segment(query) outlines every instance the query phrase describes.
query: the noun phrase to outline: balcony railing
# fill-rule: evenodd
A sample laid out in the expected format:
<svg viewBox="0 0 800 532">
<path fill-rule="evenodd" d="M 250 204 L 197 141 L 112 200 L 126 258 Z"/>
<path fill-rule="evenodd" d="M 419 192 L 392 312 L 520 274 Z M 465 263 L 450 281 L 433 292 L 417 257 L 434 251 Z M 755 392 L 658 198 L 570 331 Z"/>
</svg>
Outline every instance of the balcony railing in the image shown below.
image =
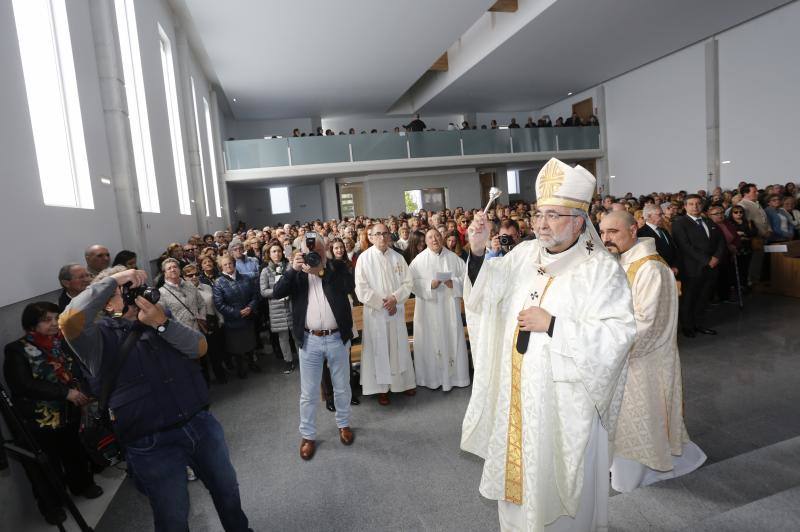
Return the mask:
<svg viewBox="0 0 800 532">
<path fill-rule="evenodd" d="M 226 169 L 233 170 L 332 163 L 351 163 L 369 161 L 437 157 L 546 152 L 600 149 L 599 127 L 544 128 L 488 130 L 467 130 L 366 134 L 225 141 Z"/>
</svg>

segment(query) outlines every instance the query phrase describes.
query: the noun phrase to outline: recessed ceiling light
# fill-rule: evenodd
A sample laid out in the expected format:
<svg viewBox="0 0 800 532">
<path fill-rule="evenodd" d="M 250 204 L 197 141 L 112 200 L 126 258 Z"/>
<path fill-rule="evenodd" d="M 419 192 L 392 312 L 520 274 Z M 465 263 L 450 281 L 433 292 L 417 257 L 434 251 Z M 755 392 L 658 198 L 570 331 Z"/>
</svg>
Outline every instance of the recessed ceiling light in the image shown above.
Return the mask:
<svg viewBox="0 0 800 532">
<path fill-rule="evenodd" d="M 721 164 L 729 164 L 732 162 L 729 160 L 724 160 L 726 161 L 722 161 Z"/>
<path fill-rule="evenodd" d="M 611 178 L 609 179 L 613 179 L 617 176 L 613 175 L 608 176 Z"/>
<path fill-rule="evenodd" d="M 237 102 L 237 99 L 235 98 L 233 98 L 233 102 Z"/>
<path fill-rule="evenodd" d="M 101 178 L 100 181 L 104 184 L 109 185 L 111 184 L 111 180 L 107 178 Z"/>
<path fill-rule="evenodd" d="M 574 92 L 569 92 L 568 91 L 567 96 L 571 96 L 573 93 Z"/>
</svg>

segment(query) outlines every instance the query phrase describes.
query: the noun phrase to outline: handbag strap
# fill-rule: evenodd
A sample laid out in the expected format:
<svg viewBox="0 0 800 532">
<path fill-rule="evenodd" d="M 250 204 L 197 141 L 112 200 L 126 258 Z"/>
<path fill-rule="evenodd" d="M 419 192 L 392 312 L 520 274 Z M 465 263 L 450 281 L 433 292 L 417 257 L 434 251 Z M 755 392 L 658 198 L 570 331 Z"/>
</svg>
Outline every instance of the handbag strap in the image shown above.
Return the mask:
<svg viewBox="0 0 800 532">
<path fill-rule="evenodd" d="M 127 335 L 113 364 L 105 368 L 103 372 L 103 384 L 100 395 L 98 411 L 102 417 L 108 415 L 108 404 L 111 394 L 115 388 L 119 374 L 129 354 L 133 347 L 138 341 L 144 331 L 144 327 L 138 320 Z"/>
<path fill-rule="evenodd" d="M 162 287 L 168 292 L 188 311 L 191 315 L 196 317 L 195 313 L 190 309 L 188 307 L 179 297 L 168 288 L 166 284 Z"/>
</svg>

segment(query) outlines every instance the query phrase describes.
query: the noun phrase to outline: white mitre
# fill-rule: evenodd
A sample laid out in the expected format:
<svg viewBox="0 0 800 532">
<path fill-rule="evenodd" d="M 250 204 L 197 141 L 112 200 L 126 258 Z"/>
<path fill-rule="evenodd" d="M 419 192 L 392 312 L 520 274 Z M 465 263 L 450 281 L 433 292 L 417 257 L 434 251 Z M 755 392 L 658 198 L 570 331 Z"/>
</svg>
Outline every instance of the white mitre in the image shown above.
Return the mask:
<svg viewBox="0 0 800 532">
<path fill-rule="evenodd" d="M 536 186 L 537 206 L 549 205 L 580 209 L 587 213 L 596 187 L 596 179 L 590 172 L 578 165 L 573 167 L 555 158 L 551 158 L 540 171 L 537 177 Z"/>
</svg>

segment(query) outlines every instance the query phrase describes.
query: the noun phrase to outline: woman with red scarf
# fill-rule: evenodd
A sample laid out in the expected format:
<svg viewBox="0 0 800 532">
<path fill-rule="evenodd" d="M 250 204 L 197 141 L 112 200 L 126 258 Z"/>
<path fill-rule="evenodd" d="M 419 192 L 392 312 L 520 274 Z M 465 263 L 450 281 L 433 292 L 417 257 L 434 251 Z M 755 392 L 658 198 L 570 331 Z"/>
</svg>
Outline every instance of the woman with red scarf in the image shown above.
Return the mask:
<svg viewBox="0 0 800 532">
<path fill-rule="evenodd" d="M 44 452 L 53 468 L 62 475 L 64 482 L 73 494 L 91 499 L 99 497 L 104 492 L 94 482 L 88 457 L 82 447 L 78 436 L 81 408 L 90 402 L 90 398 L 81 392 L 79 382 L 82 376 L 79 362 L 62 337 L 57 324 L 58 306 L 49 302 L 36 302 L 26 306 L 22 314 L 23 337 L 5 346 L 4 375 L 19 414 L 24 418 L 28 429 Z M 66 519 L 59 495 L 55 493 L 37 467 L 25 465 L 39 508 L 48 523 L 58 524 Z"/>
</svg>

